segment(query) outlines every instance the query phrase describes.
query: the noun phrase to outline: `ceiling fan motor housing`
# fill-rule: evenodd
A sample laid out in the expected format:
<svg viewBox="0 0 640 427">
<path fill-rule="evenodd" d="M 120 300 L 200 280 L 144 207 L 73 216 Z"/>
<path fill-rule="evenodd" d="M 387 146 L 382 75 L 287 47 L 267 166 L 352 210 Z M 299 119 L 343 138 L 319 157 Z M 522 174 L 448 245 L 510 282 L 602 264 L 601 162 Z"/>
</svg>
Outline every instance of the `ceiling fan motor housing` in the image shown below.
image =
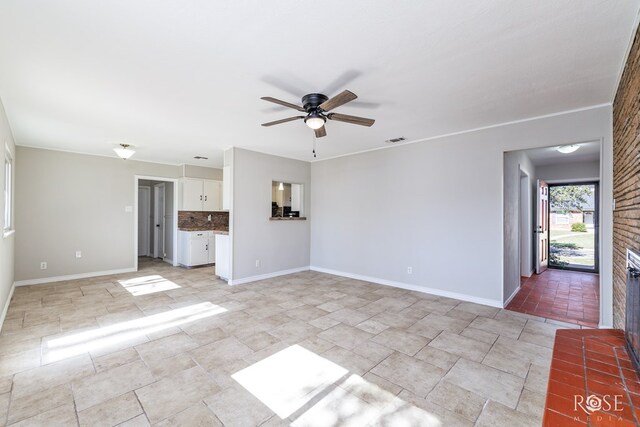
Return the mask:
<svg viewBox="0 0 640 427">
<path fill-rule="evenodd" d="M 328 100 L 328 97 L 322 94 L 317 93 L 308 94 L 303 96 L 302 100 L 303 108 L 309 113 L 313 112 L 317 110 L 319 105 Z"/>
</svg>

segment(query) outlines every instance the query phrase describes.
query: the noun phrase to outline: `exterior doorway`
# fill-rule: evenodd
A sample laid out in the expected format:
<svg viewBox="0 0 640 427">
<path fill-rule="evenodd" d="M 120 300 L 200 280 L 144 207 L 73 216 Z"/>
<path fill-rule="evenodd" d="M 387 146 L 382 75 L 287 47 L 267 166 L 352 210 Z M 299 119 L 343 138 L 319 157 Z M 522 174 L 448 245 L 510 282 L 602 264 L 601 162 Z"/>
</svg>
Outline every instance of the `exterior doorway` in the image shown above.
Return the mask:
<svg viewBox="0 0 640 427">
<path fill-rule="evenodd" d="M 548 240 L 549 268 L 572 270 L 594 273 L 599 272 L 598 241 L 598 205 L 599 195 L 597 182 L 589 183 L 575 183 L 553 184 L 549 185 L 549 199 L 548 212 L 549 236 Z"/>
</svg>

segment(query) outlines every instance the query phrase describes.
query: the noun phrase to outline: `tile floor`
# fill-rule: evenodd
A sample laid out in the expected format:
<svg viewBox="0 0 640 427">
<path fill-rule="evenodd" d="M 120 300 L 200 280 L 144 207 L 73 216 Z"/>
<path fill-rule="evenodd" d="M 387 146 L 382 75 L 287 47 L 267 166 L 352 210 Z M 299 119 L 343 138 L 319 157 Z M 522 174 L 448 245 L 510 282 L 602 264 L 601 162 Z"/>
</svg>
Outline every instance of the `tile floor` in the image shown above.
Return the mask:
<svg viewBox="0 0 640 427">
<path fill-rule="evenodd" d="M 102 425 L 139 426 L 216 425 L 239 426 L 321 425 L 492 426 L 503 425 L 534 426 L 541 425 L 555 330 L 567 325 L 520 313 L 313 272 L 305 272 L 233 287 L 213 278 L 213 268 L 182 270 L 157 261 L 140 261 L 140 272 L 136 273 L 17 288 L 0 337 L 0 425 Z"/>
<path fill-rule="evenodd" d="M 539 275 L 535 274 L 529 278 L 523 277 L 521 281 L 521 289 L 512 300 L 506 308 L 510 310 L 591 327 L 597 327 L 599 320 L 599 276 L 596 274 L 562 270 L 549 269 Z"/>
<path fill-rule="evenodd" d="M 626 350 L 624 334 L 621 330 L 609 329 L 596 330 L 591 329 L 563 330 L 556 335 L 543 425 L 547 427 L 559 426 L 563 427 L 612 426 L 637 426 L 640 419 L 640 380 Z M 591 403 L 591 408 L 587 407 L 587 403 Z"/>
</svg>

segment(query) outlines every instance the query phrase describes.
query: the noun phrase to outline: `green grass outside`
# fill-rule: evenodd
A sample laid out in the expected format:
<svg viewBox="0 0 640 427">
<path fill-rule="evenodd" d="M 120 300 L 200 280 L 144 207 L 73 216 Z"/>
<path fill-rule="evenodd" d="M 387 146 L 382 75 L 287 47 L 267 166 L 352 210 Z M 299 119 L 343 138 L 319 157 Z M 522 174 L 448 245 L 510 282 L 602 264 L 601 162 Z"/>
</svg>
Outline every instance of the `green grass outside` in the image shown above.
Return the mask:
<svg viewBox="0 0 640 427">
<path fill-rule="evenodd" d="M 554 248 L 554 244 L 559 244 L 555 247 L 564 246 L 573 246 L 573 249 L 586 249 L 595 250 L 595 237 L 593 233 L 585 232 L 572 232 L 569 230 L 550 230 L 550 246 Z M 562 262 L 575 265 L 594 266 L 595 261 L 593 256 L 572 256 L 568 254 L 566 255 L 559 255 L 559 260 Z"/>
</svg>

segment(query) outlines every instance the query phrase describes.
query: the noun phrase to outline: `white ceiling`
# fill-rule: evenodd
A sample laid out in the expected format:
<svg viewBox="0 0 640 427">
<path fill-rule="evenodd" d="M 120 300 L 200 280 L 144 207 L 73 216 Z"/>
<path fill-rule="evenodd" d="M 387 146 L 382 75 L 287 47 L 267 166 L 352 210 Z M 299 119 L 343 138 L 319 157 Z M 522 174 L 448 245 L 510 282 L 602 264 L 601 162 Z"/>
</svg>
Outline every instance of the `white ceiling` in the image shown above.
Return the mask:
<svg viewBox="0 0 640 427">
<path fill-rule="evenodd" d="M 580 162 L 588 162 L 599 161 L 600 157 L 600 141 L 592 141 L 575 144 L 581 147 L 573 153 L 561 153 L 557 151 L 558 146 L 554 146 L 542 148 L 526 150 L 525 151 L 532 163 L 536 166 L 542 166 Z"/>
<path fill-rule="evenodd" d="M 136 160 L 221 166 L 223 149 L 231 145 L 311 161 L 312 133 L 301 121 L 265 128 L 259 124 L 298 113 L 260 100 L 260 96 L 271 96 L 295 103 L 306 93 L 320 91 L 330 96 L 349 88 L 360 100 L 335 111 L 377 119 L 372 128 L 332 122 L 327 125 L 328 136 L 318 140 L 319 159 L 386 146 L 384 140 L 400 136 L 415 140 L 489 125 L 611 102 L 640 4 L 640 0 L 450 1 L 348 1 L 328 0 L 320 2 L 246 0 L 229 2 L 196 0 L 153 1 L 3 0 L 0 4 L 0 92 L 17 144 L 107 155 L 115 142 L 127 142 L 137 147 Z M 208 162 L 193 161 L 193 155 L 209 156 Z"/>
</svg>

